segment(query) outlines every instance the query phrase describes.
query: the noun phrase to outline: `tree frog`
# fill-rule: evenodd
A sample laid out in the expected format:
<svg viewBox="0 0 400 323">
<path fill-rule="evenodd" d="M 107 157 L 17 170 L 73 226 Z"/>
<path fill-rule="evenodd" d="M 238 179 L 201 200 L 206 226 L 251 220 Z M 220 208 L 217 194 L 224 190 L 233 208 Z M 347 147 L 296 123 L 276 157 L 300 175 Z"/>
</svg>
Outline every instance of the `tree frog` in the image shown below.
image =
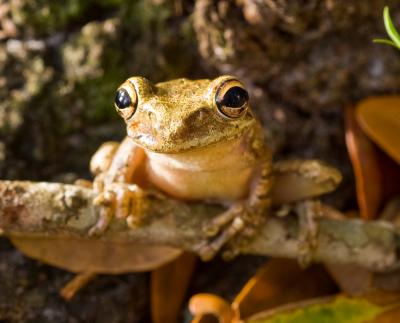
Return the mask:
<svg viewBox="0 0 400 323">
<path fill-rule="evenodd" d="M 100 193 L 94 203 L 101 206 L 101 219 L 91 231 L 97 234 L 105 229 L 113 216 L 126 217 L 129 225 L 135 227 L 141 223 L 140 208 L 142 189 L 148 187 L 154 187 L 171 197 L 189 201 L 210 201 L 220 203 L 227 206 L 227 210 L 215 218 L 205 229 L 206 240 L 198 253 L 205 259 L 211 259 L 225 244 L 229 243 L 228 252 L 235 253 L 235 245 L 251 237 L 264 220 L 271 203 L 272 168 L 271 153 L 263 139 L 261 126 L 252 113 L 249 102 L 249 95 L 242 82 L 232 76 L 221 76 L 213 80 L 189 80 L 183 78 L 155 84 L 142 77 L 130 77 L 117 90 L 115 100 L 115 108 L 126 124 L 127 136 L 121 144 L 107 143 L 100 148 L 91 161 L 91 170 L 96 176 L 94 188 Z M 140 184 L 135 191 L 113 187 L 113 183 L 134 181 Z M 136 205 L 134 214 L 128 214 L 132 204 Z"/>
<path fill-rule="evenodd" d="M 316 160 L 299 160 L 278 162 L 272 165 L 271 151 L 263 139 L 261 124 L 254 116 L 249 103 L 249 95 L 243 83 L 233 76 L 225 75 L 214 79 L 190 80 L 183 78 L 155 84 L 142 77 L 130 77 L 117 89 L 114 107 L 126 123 L 127 137 L 120 143 L 105 143 L 91 160 L 91 170 L 96 176 L 94 188 L 99 192 L 95 202 L 101 208 L 101 218 L 92 229 L 92 233 L 100 233 L 105 230 L 113 216 L 124 217 L 132 228 L 140 225 L 142 221 L 140 210 L 144 188 L 153 187 L 171 197 L 189 201 L 208 201 L 220 203 L 227 207 L 226 211 L 213 219 L 205 229 L 205 239 L 198 252 L 203 259 L 211 259 L 220 249 L 225 248 L 224 256 L 231 257 L 238 252 L 240 245 L 252 238 L 260 225 L 264 222 L 273 201 L 282 204 L 305 199 L 332 191 L 342 179 L 339 171 Z M 310 218 L 312 203 L 303 203 L 301 210 L 307 219 L 300 217 L 301 223 L 308 223 L 313 227 Z M 119 182 L 134 182 L 140 184 L 134 191 L 122 186 L 114 185 Z M 128 214 L 133 209 L 135 214 Z"/>
</svg>

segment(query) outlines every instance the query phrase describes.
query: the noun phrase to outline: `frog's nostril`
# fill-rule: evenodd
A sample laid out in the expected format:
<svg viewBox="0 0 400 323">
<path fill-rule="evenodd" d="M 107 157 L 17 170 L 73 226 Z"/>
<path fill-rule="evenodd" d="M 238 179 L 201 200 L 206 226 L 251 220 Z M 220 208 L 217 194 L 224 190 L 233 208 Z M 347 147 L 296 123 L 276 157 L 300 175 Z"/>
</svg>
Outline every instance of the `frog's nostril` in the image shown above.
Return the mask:
<svg viewBox="0 0 400 323">
<path fill-rule="evenodd" d="M 157 126 L 159 123 L 155 114 L 156 113 L 154 113 L 150 111 L 149 112 L 148 110 L 147 115 L 149 122 L 149 124 L 152 124 L 153 126 Z"/>
<path fill-rule="evenodd" d="M 209 117 L 209 109 L 205 108 L 200 108 L 192 113 L 186 118 L 185 122 L 192 124 L 196 122 L 201 122 L 205 119 Z"/>
</svg>

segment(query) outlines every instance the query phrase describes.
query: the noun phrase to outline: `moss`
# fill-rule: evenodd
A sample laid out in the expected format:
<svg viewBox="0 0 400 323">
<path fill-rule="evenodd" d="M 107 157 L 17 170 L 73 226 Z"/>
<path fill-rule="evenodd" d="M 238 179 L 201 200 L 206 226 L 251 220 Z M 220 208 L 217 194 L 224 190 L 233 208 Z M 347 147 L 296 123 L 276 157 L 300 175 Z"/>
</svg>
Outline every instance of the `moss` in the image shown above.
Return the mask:
<svg viewBox="0 0 400 323">
<path fill-rule="evenodd" d="M 52 33 L 56 30 L 60 30 L 68 26 L 72 26 L 75 24 L 80 24 L 94 14 L 104 13 L 113 9 L 117 9 L 124 2 L 121 0 L 102 0 L 98 1 L 92 0 L 85 0 L 49 1 L 45 0 L 33 1 L 26 0 L 22 1 L 11 0 L 9 4 L 13 22 L 25 33 L 39 35 L 47 35 Z"/>
<path fill-rule="evenodd" d="M 162 3 L 158 5 L 151 4 L 151 2 L 144 0 L 140 0 L 138 1 L 124 2 L 122 8 L 123 15 L 123 19 L 136 25 L 143 28 L 159 28 L 163 23 L 167 19 L 171 16 L 171 9 L 169 5 Z M 130 26 L 129 22 L 127 25 Z"/>
<path fill-rule="evenodd" d="M 0 90 L 0 96 L 3 100 L 0 100 L 0 135 L 9 135 L 18 129 L 23 122 L 25 110 L 32 107 L 31 100 L 40 93 L 51 78 L 53 74 L 53 70 L 45 65 L 43 58 L 28 52 L 21 46 L 12 51 L 0 47 L 0 51 L 3 50 L 8 54 L 6 59 L 1 62 L 0 73 L 0 82 L 2 86 Z"/>
</svg>

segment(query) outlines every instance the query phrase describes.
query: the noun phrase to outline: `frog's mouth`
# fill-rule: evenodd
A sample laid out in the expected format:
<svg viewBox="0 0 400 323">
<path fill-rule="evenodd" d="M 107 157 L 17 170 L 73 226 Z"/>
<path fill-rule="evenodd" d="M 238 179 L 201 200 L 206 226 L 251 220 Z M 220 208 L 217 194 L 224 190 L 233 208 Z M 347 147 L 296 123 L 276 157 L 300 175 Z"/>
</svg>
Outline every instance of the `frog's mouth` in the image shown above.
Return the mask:
<svg viewBox="0 0 400 323">
<path fill-rule="evenodd" d="M 246 122 L 242 121 L 237 123 L 226 123 L 223 128 L 217 126 L 212 128 L 198 127 L 182 127 L 175 131 L 165 132 L 167 131 L 156 131 L 156 129 L 151 129 L 151 131 L 138 131 L 137 127 L 128 126 L 127 133 L 130 138 L 132 138 L 135 143 L 147 150 L 158 153 L 171 154 L 183 153 L 188 151 L 199 150 L 223 142 L 227 142 L 248 134 L 254 126 L 255 120 L 253 119 Z"/>
</svg>

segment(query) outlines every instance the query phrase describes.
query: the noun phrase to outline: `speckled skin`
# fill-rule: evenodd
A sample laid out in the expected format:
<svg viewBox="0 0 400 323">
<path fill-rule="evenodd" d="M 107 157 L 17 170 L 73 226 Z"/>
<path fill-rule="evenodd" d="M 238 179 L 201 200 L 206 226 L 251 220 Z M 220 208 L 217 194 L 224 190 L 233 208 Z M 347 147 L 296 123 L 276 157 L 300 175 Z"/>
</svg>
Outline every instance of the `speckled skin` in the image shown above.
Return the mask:
<svg viewBox="0 0 400 323">
<path fill-rule="evenodd" d="M 220 142 L 225 142 L 238 137 L 250 129 L 254 128 L 257 123 L 250 111 L 241 118 L 229 121 L 218 113 L 215 101 L 215 95 L 218 87 L 227 80 L 232 79 L 232 76 L 223 76 L 213 80 L 197 80 L 179 79 L 152 85 L 147 79 L 134 77 L 127 80 L 121 87 L 125 87 L 133 84 L 138 94 L 138 106 L 133 117 L 125 120 L 127 124 L 127 134 L 139 145 L 148 150 L 165 154 L 185 152 Z"/>
<path fill-rule="evenodd" d="M 152 186 L 173 197 L 188 200 L 216 201 L 228 206 L 228 210 L 215 220 L 205 231 L 211 238 L 205 242 L 200 251 L 204 258 L 211 258 L 223 245 L 241 232 L 246 236 L 251 236 L 257 226 L 264 220 L 266 212 L 270 205 L 269 193 L 271 185 L 271 155 L 262 138 L 261 126 L 254 117 L 248 104 L 245 112 L 240 118 L 230 119 L 220 113 L 215 102 L 216 94 L 221 85 L 231 81 L 233 85 L 242 84 L 231 76 L 222 76 L 212 80 L 197 80 L 179 79 L 154 85 L 143 77 L 131 77 L 119 87 L 126 90 L 132 99 L 132 106 L 123 110 L 116 108 L 126 122 L 128 137 L 118 146 L 109 143 L 92 158 L 91 169 L 98 174 L 95 183 L 100 193 L 96 203 L 107 207 L 105 220 L 100 222 L 94 229 L 100 231 L 105 229 L 112 213 L 125 217 L 132 226 L 137 225 L 139 216 L 127 213 L 127 206 L 133 198 L 136 204 L 140 204 L 137 192 L 118 192 L 111 187 L 116 183 L 137 182 L 143 187 Z"/>
</svg>

